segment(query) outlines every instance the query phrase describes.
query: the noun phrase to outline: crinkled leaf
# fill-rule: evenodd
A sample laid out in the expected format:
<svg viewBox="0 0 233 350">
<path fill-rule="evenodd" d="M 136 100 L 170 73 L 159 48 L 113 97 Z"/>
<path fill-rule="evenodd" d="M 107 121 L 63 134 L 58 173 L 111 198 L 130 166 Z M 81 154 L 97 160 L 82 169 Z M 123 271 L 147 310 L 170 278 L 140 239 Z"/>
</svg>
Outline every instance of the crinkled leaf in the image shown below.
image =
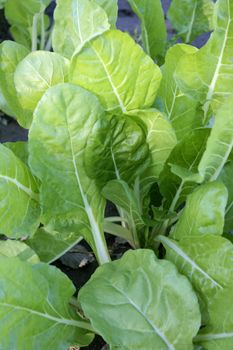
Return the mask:
<svg viewBox="0 0 233 350">
<path fill-rule="evenodd" d="M 85 237 L 92 246 L 94 250 L 98 246 L 98 260 L 103 261 L 108 260 L 108 255 L 102 243 L 103 239 L 103 232 L 102 228 L 104 208 L 104 201 L 94 181 L 88 178 L 84 168 L 84 161 L 83 156 L 89 133 L 95 125 L 98 119 L 104 118 L 104 112 L 96 97 L 89 92 L 80 87 L 69 84 L 61 84 L 47 90 L 37 107 L 35 111 L 35 117 L 29 135 L 29 143 L 30 165 L 34 172 L 42 182 L 41 193 L 41 203 L 44 216 L 47 223 L 52 219 L 65 226 L 68 232 L 75 232 L 79 235 Z M 55 226 L 55 230 L 60 232 L 60 228 Z"/>
<path fill-rule="evenodd" d="M 52 86 L 62 83 L 67 81 L 68 75 L 69 65 L 69 61 L 58 54 L 52 52 L 40 51 L 31 53 L 22 60 L 18 65 L 15 72 L 14 79 L 16 89 L 19 100 L 22 107 L 32 112 L 33 113 L 36 106 L 46 90 Z"/>
<path fill-rule="evenodd" d="M 227 202 L 228 193 L 226 187 L 220 182 L 215 181 L 202 185 L 195 191 L 187 197 L 186 205 L 180 217 L 178 222 L 175 226 L 172 232 L 171 237 L 177 240 L 182 239 L 182 237 L 190 235 L 214 234 L 218 235 L 222 235 L 223 231 L 224 223 L 225 209 Z"/>
<path fill-rule="evenodd" d="M 69 58 L 76 52 L 79 52 L 87 42 L 108 30 L 110 27 L 106 13 L 103 8 L 98 5 L 97 1 L 87 0 L 58 0 L 54 15 L 55 17 L 55 25 L 53 33 L 53 50 Z"/>
<path fill-rule="evenodd" d="M 132 116 L 135 116 L 141 119 L 145 125 L 147 129 L 147 137 L 146 141 L 148 145 L 151 158 L 151 163 L 147 168 L 140 176 L 140 185 L 143 191 L 147 191 L 153 183 L 157 181 L 166 161 L 177 142 L 175 133 L 170 123 L 164 116 L 162 113 L 154 109 L 148 110 L 139 110 L 129 114 Z"/>
<path fill-rule="evenodd" d="M 158 349 L 163 350 L 176 350 L 193 349 L 192 339 L 198 331 L 200 324 L 200 313 L 196 296 L 186 278 L 178 273 L 173 264 L 164 260 L 158 260 L 151 250 L 138 250 L 136 251 L 129 251 L 119 260 L 99 267 L 89 281 L 81 290 L 79 294 L 79 300 L 86 316 L 90 319 L 94 328 L 108 343 L 120 348 L 150 350 Z"/>
<path fill-rule="evenodd" d="M 209 129 L 197 129 L 184 138 L 172 151 L 169 157 L 163 170 L 160 175 L 159 184 L 160 190 L 166 200 L 165 207 L 169 206 L 171 211 L 174 211 L 179 205 L 185 201 L 186 197 L 196 186 L 196 182 L 191 181 L 187 181 L 172 172 L 171 164 L 174 164 L 186 170 L 185 174 L 187 179 L 187 171 L 190 175 L 196 174 L 198 170 L 198 165 L 206 146 L 206 142 L 208 138 L 209 134 Z"/>
<path fill-rule="evenodd" d="M 28 111 L 24 111 L 21 106 L 18 99 L 17 94 L 14 83 L 14 76 L 15 70 L 19 62 L 28 54 L 28 50 L 24 47 L 12 41 L 4 41 L 0 46 L 0 88 L 3 95 L 9 107 L 21 126 L 28 128 L 31 122 L 31 115 Z"/>
<path fill-rule="evenodd" d="M 227 160 L 232 150 L 233 146 L 233 117 L 232 113 L 233 107 L 233 99 L 231 96 L 218 111 L 215 120 L 210 136 L 207 142 L 206 149 L 199 164 L 198 169 L 201 176 L 207 181 L 212 181 L 217 179 Z"/>
<path fill-rule="evenodd" d="M 182 44 L 177 44 L 169 49 L 166 55 L 165 63 L 162 69 L 163 76 L 158 94 L 159 99 L 162 103 L 163 109 L 175 130 L 178 140 L 182 139 L 187 135 L 195 128 L 201 126 L 202 122 L 203 113 L 198 102 L 192 99 L 188 96 L 181 92 L 174 77 L 174 73 L 181 57 L 186 55 L 192 54 L 197 51 L 195 47 Z"/>
<path fill-rule="evenodd" d="M 165 52 L 165 47 L 167 38 L 167 34 L 164 16 L 162 5 L 160 0 L 128 0 L 133 10 L 139 18 L 141 22 L 142 37 L 143 45 L 148 55 L 149 55 L 154 59 L 159 56 L 163 56 Z"/>
<path fill-rule="evenodd" d="M 66 233 L 62 233 L 49 231 L 45 228 L 39 228 L 33 237 L 24 242 L 33 249 L 37 254 L 42 262 L 51 263 L 59 258 L 74 246 L 81 241 L 82 237 L 75 232 Z"/>
<path fill-rule="evenodd" d="M 103 118 L 99 119 L 94 128 L 90 130 L 87 142 L 85 148 L 84 156 L 85 168 L 89 177 L 95 179 L 96 183 L 102 188 L 108 181 L 116 179 L 121 179 L 129 183 L 133 183 L 136 177 L 137 177 L 145 170 L 149 163 L 149 151 L 146 139 L 146 133 L 140 125 L 131 118 L 123 116 L 106 116 Z"/>
<path fill-rule="evenodd" d="M 119 113 L 125 112 L 137 109 L 141 109 L 149 107 L 153 104 L 161 79 L 161 73 L 158 67 L 143 51 L 128 34 L 115 30 L 110 30 L 87 44 L 81 52 L 73 57 L 70 72 L 70 82 L 80 85 L 96 94 L 99 98 L 106 111 Z"/>
<path fill-rule="evenodd" d="M 206 45 L 198 51 L 192 55 L 186 55 L 180 60 L 176 75 L 180 87 L 183 92 L 187 93 L 192 97 L 198 99 L 203 105 L 205 122 L 208 121 L 210 111 L 213 110 L 215 111 L 224 100 L 227 97 L 233 93 L 233 75 L 232 52 L 233 18 L 233 2 L 229 0 L 218 0 L 215 6 L 214 27 L 215 29 Z"/>
<path fill-rule="evenodd" d="M 28 162 L 28 156 L 29 158 L 28 149 L 28 142 L 22 141 L 18 141 L 16 142 L 8 142 L 4 143 L 4 146 L 8 148 L 13 151 L 13 152 L 23 163 L 27 164 Z"/>
<path fill-rule="evenodd" d="M 37 182 L 26 165 L 21 160 L 15 156 L 11 150 L 0 144 L 0 232 L 11 238 L 18 238 L 24 236 L 30 236 L 34 234 L 40 222 L 40 215 L 38 186 Z"/>
<path fill-rule="evenodd" d="M 177 0 L 173 0 L 170 7 L 168 12 L 168 16 L 170 20 L 172 25 L 176 30 L 183 40 L 184 42 L 189 43 L 193 41 L 196 37 L 202 34 L 211 30 L 213 25 L 213 17 L 214 3 L 210 0 L 185 0 L 181 1 Z"/>
<path fill-rule="evenodd" d="M 218 179 L 220 181 L 225 185 L 228 190 L 228 200 L 225 212 L 225 219 L 224 232 L 228 232 L 233 230 L 233 188 L 232 184 L 233 168 L 233 162 L 229 162 L 229 163 L 225 165 Z"/>
<path fill-rule="evenodd" d="M 40 261 L 38 257 L 34 251 L 24 243 L 22 242 L 17 241 L 13 240 L 7 240 L 5 241 L 0 241 L 0 257 L 16 257 L 23 261 L 27 261 L 34 264 L 39 262 Z"/>
<path fill-rule="evenodd" d="M 57 350 L 62 350 L 67 349 L 72 345 L 80 345 L 84 346 L 89 344 L 93 338 L 91 332 L 82 328 L 88 327 L 88 323 L 79 317 L 69 304 L 71 298 L 75 291 L 75 289 L 71 282 L 64 274 L 54 267 L 42 263 L 34 265 L 27 262 L 23 262 L 16 258 L 0 258 L 1 289 L 0 298 L 0 345 L 1 349 L 33 350 L 39 347 L 44 350 L 50 350 L 51 346 Z"/>
</svg>

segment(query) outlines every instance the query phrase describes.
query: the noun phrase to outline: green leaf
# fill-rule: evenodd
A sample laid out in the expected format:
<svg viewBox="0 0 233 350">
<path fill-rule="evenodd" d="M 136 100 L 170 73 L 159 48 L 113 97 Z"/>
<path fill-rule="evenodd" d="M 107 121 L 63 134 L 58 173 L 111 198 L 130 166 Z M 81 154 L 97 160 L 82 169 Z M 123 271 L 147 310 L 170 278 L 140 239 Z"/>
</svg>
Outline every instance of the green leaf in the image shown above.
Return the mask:
<svg viewBox="0 0 233 350">
<path fill-rule="evenodd" d="M 0 232 L 5 235 L 11 238 L 19 238 L 25 236 L 29 236 L 33 235 L 40 223 L 40 215 L 38 186 L 37 181 L 32 175 L 27 167 L 20 159 L 15 156 L 11 150 L 0 144 L 0 225 Z"/>
<path fill-rule="evenodd" d="M 233 329 L 232 316 L 233 312 L 232 301 L 232 285 L 226 288 L 221 292 L 214 299 L 210 305 L 209 309 L 209 313 L 210 319 L 206 327 L 202 328 L 198 335 L 195 338 L 195 342 L 201 344 L 205 349 L 210 350 L 219 350 L 217 349 L 232 350 L 233 334 Z"/>
<path fill-rule="evenodd" d="M 116 24 L 117 20 L 118 12 L 118 0 L 110 0 L 112 1 L 106 0 L 91 0 L 95 2 L 104 9 L 107 14 L 109 22 L 111 25 L 111 29 L 115 29 Z"/>
<path fill-rule="evenodd" d="M 225 220 L 224 231 L 227 232 L 232 231 L 233 227 L 233 188 L 232 184 L 233 166 L 233 162 L 229 162 L 229 163 L 225 165 L 217 180 L 221 181 L 225 185 L 228 190 L 228 201 L 226 206 L 225 215 Z"/>
<path fill-rule="evenodd" d="M 192 235 L 213 234 L 218 235 L 222 235 L 223 232 L 224 222 L 225 209 L 227 202 L 228 193 L 226 187 L 220 182 L 215 181 L 200 186 L 200 187 L 187 197 L 187 201 L 184 209 L 180 217 L 178 222 L 175 226 L 171 233 L 171 237 L 177 240 L 182 239 L 182 237 Z"/>
<path fill-rule="evenodd" d="M 5 240 L 7 241 L 0 241 L 0 257 L 16 257 L 23 261 L 27 261 L 34 264 L 39 262 L 40 261 L 38 257 L 32 249 L 28 247 L 25 243 L 17 241 L 9 240 Z"/>
<path fill-rule="evenodd" d="M 121 179 L 130 184 L 134 183 L 135 179 L 144 171 L 150 162 L 149 151 L 146 139 L 146 133 L 138 122 L 127 116 L 116 116 L 106 115 L 105 117 L 100 119 L 96 122 L 95 127 L 90 130 L 84 153 L 85 170 L 90 178 L 94 179 L 101 189 L 108 181 L 116 179 Z"/>
<path fill-rule="evenodd" d="M 177 142 L 175 134 L 173 129 L 170 123 L 162 113 L 154 109 L 144 110 L 135 111 L 129 115 L 134 115 L 141 119 L 147 128 L 147 139 L 146 141 L 149 147 L 149 151 L 151 156 L 151 162 L 150 164 L 140 177 L 140 184 L 144 190 L 147 190 L 153 183 L 157 181 L 162 170 L 172 150 L 175 146 Z"/>
<path fill-rule="evenodd" d="M 142 37 L 143 45 L 148 55 L 149 55 L 154 59 L 159 56 L 164 56 L 165 52 L 165 47 L 167 38 L 167 34 L 164 16 L 162 5 L 160 0 L 128 0 L 133 10 L 139 18 L 141 22 Z"/>
<path fill-rule="evenodd" d="M 69 61 L 58 54 L 52 52 L 40 51 L 31 53 L 22 60 L 18 65 L 15 72 L 14 79 L 16 89 L 19 100 L 22 107 L 32 112 L 33 113 L 36 106 L 46 90 L 52 86 L 62 83 L 67 81 L 68 75 L 69 65 Z"/>
<path fill-rule="evenodd" d="M 26 262 L 23 262 L 16 258 L 0 258 L 1 291 L 0 298 L 0 347 L 3 349 L 32 350 L 38 348 L 45 350 L 51 350 L 51 345 L 57 350 L 63 350 L 68 348 L 72 345 L 79 345 L 84 346 L 89 344 L 93 338 L 88 323 L 79 317 L 75 311 L 69 306 L 69 302 L 75 291 L 75 289 L 70 280 L 61 272 L 55 268 L 42 263 L 34 265 Z M 22 280 L 22 284 L 17 282 Z"/>
<path fill-rule="evenodd" d="M 202 308 L 202 314 L 205 320 L 208 319 L 209 307 L 213 301 L 214 297 L 231 283 L 233 276 L 233 267 L 232 263 L 233 255 L 233 246 L 231 242 L 224 238 L 217 235 L 204 234 L 202 235 L 184 236 L 179 242 L 175 241 L 163 236 L 158 236 L 157 240 L 161 242 L 166 249 L 166 258 L 174 263 L 180 272 L 189 278 L 200 299 Z"/>
<path fill-rule="evenodd" d="M 3 95 L 9 107 L 16 118 L 20 125 L 26 128 L 30 126 L 31 120 L 31 114 L 23 110 L 20 104 L 18 99 L 17 94 L 14 83 L 14 76 L 15 70 L 19 62 L 28 54 L 28 50 L 24 47 L 12 41 L 4 41 L 0 46 L 0 88 Z"/>
<path fill-rule="evenodd" d="M 199 100 L 203 105 L 205 124 L 208 120 L 211 110 L 215 111 L 225 99 L 227 97 L 233 93 L 233 66 L 231 56 L 232 45 L 231 44 L 231 38 L 233 34 L 233 3 L 229 0 L 218 0 L 215 6 L 214 25 L 214 31 L 206 45 L 198 51 L 192 55 L 185 55 L 180 61 L 176 73 L 176 78 L 182 91 Z"/>
<path fill-rule="evenodd" d="M 0 86 L 0 110 L 4 112 L 5 114 L 14 118 L 13 113 L 2 92 L 1 91 L 1 83 Z"/>
<path fill-rule="evenodd" d="M 198 102 L 192 99 L 180 91 L 174 76 L 175 71 L 180 59 L 185 55 L 193 54 L 197 50 L 195 47 L 182 44 L 177 44 L 170 48 L 166 54 L 165 63 L 162 69 L 163 76 L 158 94 L 159 99 L 162 103 L 163 109 L 175 130 L 178 140 L 182 139 L 187 135 L 194 129 L 202 125 L 202 117 L 203 113 Z"/>
<path fill-rule="evenodd" d="M 53 33 L 53 50 L 69 58 L 75 53 L 79 52 L 85 44 L 89 42 L 92 39 L 102 34 L 110 28 L 108 21 L 107 15 L 103 8 L 98 5 L 96 1 L 86 0 L 58 0 L 54 15 L 55 21 L 55 25 Z"/>
<path fill-rule="evenodd" d="M 135 192 L 129 187 L 127 183 L 121 180 L 112 180 L 106 184 L 102 191 L 102 195 L 108 200 L 115 204 L 115 205 L 123 210 L 124 214 L 123 216 L 127 221 L 131 230 L 132 238 L 135 248 L 140 246 L 139 240 L 138 242 L 138 237 L 140 237 L 140 231 L 145 227 L 145 223 L 142 217 L 142 210 L 140 200 Z"/>
<path fill-rule="evenodd" d="M 171 164 L 176 165 L 183 168 L 183 175 L 186 168 L 185 177 L 183 177 L 188 179 L 187 172 L 190 174 L 192 180 L 192 176 L 198 172 L 198 165 L 206 146 L 206 142 L 208 138 L 209 134 L 209 129 L 197 129 L 184 138 L 172 151 L 160 176 L 159 184 L 160 190 L 166 200 L 165 206 L 171 208 L 168 210 L 173 211 L 179 207 L 179 205 L 185 201 L 186 197 L 196 186 L 196 182 L 191 181 L 187 181 L 179 176 L 173 173 L 174 167 L 171 167 Z"/>
<path fill-rule="evenodd" d="M 29 141 L 30 165 L 34 172 L 42 182 L 41 193 L 41 202 L 45 223 L 47 223 L 52 220 L 60 222 L 61 226 L 65 226 L 68 232 L 74 232 L 79 235 L 84 237 L 91 245 L 97 255 L 100 262 L 105 262 L 109 259 L 105 244 L 102 226 L 105 203 L 94 181 L 88 178 L 84 168 L 84 153 L 89 133 L 95 125 L 97 121 L 105 116 L 104 112 L 96 97 L 89 92 L 80 87 L 69 84 L 60 84 L 47 90 L 37 107 L 35 111 L 35 117 L 32 124 L 29 135 Z M 60 232 L 60 227 L 54 227 L 54 230 Z M 71 225 L 72 229 L 68 227 Z"/>
<path fill-rule="evenodd" d="M 217 179 L 221 172 L 232 150 L 233 146 L 233 118 L 232 114 L 233 104 L 233 99 L 231 96 L 218 111 L 216 115 L 214 124 L 209 138 L 207 142 L 206 149 L 199 164 L 198 169 L 201 176 L 207 181 L 212 181 Z"/>
<path fill-rule="evenodd" d="M 128 34 L 115 30 L 110 30 L 88 44 L 84 48 L 81 52 L 73 57 L 71 65 L 70 76 L 70 81 L 83 87 L 95 93 L 99 98 L 104 108 L 111 113 L 124 113 L 136 109 L 141 109 L 149 107 L 153 104 L 161 79 L 161 73 L 158 67 L 143 51 Z"/>
<path fill-rule="evenodd" d="M 42 262 L 51 263 L 59 258 L 72 248 L 74 246 L 81 241 L 82 237 L 78 234 L 74 232 L 67 233 L 61 232 L 63 233 L 49 231 L 49 227 L 47 227 L 38 229 L 34 236 L 31 238 L 26 240 L 25 243 L 33 249 L 37 254 Z"/>
<path fill-rule="evenodd" d="M 23 163 L 27 164 L 28 162 L 28 156 L 29 158 L 28 149 L 28 142 L 20 141 L 16 141 L 18 142 L 8 142 L 4 143 L 4 146 L 10 149 Z"/>
<path fill-rule="evenodd" d="M 210 0 L 187 0 L 181 1 L 177 0 L 173 0 L 170 7 L 168 12 L 168 16 L 170 20 L 173 27 L 177 31 L 179 35 L 185 43 L 189 43 L 193 41 L 196 37 L 206 32 L 212 31 L 213 21 L 213 17 L 214 3 Z"/>
<path fill-rule="evenodd" d="M 4 8 L 5 4 L 7 0 L 0 0 L 0 9 Z"/>
<path fill-rule="evenodd" d="M 148 250 L 127 251 L 120 260 L 109 263 L 99 267 L 89 281 L 81 290 L 79 294 L 79 300 L 86 316 L 90 319 L 94 329 L 104 338 L 106 342 L 120 348 L 150 350 L 158 349 L 163 350 L 189 350 L 193 349 L 192 339 L 198 331 L 200 324 L 200 313 L 196 296 L 186 278 L 178 274 L 174 265 L 167 261 L 158 260 L 152 251 Z"/>
</svg>

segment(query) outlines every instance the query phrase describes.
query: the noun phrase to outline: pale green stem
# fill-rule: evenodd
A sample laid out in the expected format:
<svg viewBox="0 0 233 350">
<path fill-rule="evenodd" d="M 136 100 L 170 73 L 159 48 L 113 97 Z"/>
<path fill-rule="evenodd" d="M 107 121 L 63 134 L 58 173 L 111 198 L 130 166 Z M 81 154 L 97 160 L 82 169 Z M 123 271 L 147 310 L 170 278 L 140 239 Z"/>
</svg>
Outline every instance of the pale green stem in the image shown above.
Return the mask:
<svg viewBox="0 0 233 350">
<path fill-rule="evenodd" d="M 49 31 L 49 35 L 45 46 L 45 51 L 51 51 L 52 47 L 52 37 L 54 26 L 53 24 Z"/>
<path fill-rule="evenodd" d="M 45 28 L 44 17 L 44 13 L 42 13 L 41 16 L 41 33 L 40 48 L 42 50 L 44 50 L 45 46 Z"/>
<path fill-rule="evenodd" d="M 33 17 L 32 33 L 32 48 L 31 46 L 32 51 L 36 51 L 37 49 L 37 30 L 38 18 L 38 14 L 35 14 Z"/>
</svg>

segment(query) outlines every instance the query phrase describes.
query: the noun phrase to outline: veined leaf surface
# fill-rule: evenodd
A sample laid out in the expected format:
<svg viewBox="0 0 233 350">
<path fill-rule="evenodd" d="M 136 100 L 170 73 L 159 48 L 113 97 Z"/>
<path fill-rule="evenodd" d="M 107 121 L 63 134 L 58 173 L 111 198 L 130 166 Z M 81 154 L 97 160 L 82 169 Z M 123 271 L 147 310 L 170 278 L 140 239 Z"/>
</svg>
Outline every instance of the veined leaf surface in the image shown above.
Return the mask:
<svg viewBox="0 0 233 350">
<path fill-rule="evenodd" d="M 111 28 L 114 29 L 116 25 L 118 13 L 118 0 L 110 0 L 112 1 L 106 0 L 91 0 L 95 2 L 104 9 L 107 14 L 110 25 L 111 23 Z"/>
<path fill-rule="evenodd" d="M 228 201 L 226 206 L 225 215 L 225 220 L 224 231 L 227 232 L 231 231 L 233 228 L 233 191 L 232 182 L 233 166 L 233 162 L 231 161 L 225 165 L 218 179 L 220 181 L 225 185 L 228 190 Z"/>
<path fill-rule="evenodd" d="M 80 53 L 74 56 L 71 63 L 70 76 L 70 81 L 83 87 L 91 91 L 97 95 L 106 111 L 119 114 L 136 109 L 141 109 L 149 107 L 153 104 L 161 79 L 161 73 L 159 67 L 155 65 L 151 58 L 145 54 L 140 46 L 136 44 L 132 38 L 127 34 L 116 30 L 110 30 L 86 45 Z"/>
</svg>

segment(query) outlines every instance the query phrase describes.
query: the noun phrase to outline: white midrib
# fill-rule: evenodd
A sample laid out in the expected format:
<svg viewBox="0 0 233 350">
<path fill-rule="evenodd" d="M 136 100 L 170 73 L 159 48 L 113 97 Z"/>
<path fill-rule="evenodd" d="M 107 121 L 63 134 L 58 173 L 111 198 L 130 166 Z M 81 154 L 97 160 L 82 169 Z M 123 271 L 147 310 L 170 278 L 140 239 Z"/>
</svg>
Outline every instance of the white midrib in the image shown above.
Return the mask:
<svg viewBox="0 0 233 350">
<path fill-rule="evenodd" d="M 168 116 L 169 121 L 172 114 L 174 107 L 177 96 L 177 94 L 178 88 L 176 84 L 175 90 L 173 94 L 172 104 L 171 105 L 168 115 Z"/>
<path fill-rule="evenodd" d="M 229 0 L 228 1 L 228 6 L 229 16 L 225 34 L 221 50 L 216 68 L 215 72 L 212 79 L 210 86 L 209 84 L 208 94 L 207 92 L 206 102 L 203 108 L 204 112 L 204 122 L 206 122 L 206 120 L 208 112 L 211 102 L 214 93 L 215 85 L 216 85 L 220 69 L 222 62 L 223 56 L 227 41 L 229 29 L 231 21 L 230 17 Z"/>
<path fill-rule="evenodd" d="M 99 262 L 101 264 L 103 264 L 110 261 L 110 259 L 107 251 L 104 244 L 101 233 L 99 229 L 98 223 L 97 223 L 91 207 L 84 193 L 81 182 L 78 169 L 77 168 L 75 159 L 73 146 L 71 136 L 69 131 L 69 133 L 71 150 L 72 156 L 72 160 L 75 172 L 75 175 L 80 192 L 89 221 L 92 230 L 92 234 L 95 244 Z"/>
<path fill-rule="evenodd" d="M 196 12 L 197 6 L 197 1 L 196 1 L 194 6 L 192 15 L 189 28 L 188 33 L 187 33 L 185 42 L 188 43 L 190 41 L 190 37 L 191 35 L 194 22 Z"/>
<path fill-rule="evenodd" d="M 77 28 L 79 37 L 82 45 L 84 42 L 84 41 L 81 30 L 80 25 L 80 17 L 79 10 L 78 6 L 80 6 L 74 1 L 73 0 L 72 7 L 72 8 L 74 16 L 73 15 L 73 20 L 76 19 L 76 21 L 74 23 L 74 27 Z"/>
<path fill-rule="evenodd" d="M 176 254 L 180 256 L 190 265 L 196 270 L 200 272 L 206 279 L 210 280 L 212 284 L 222 289 L 224 288 L 218 283 L 210 276 L 195 263 L 186 253 L 168 238 L 160 235 L 160 236 L 157 237 L 157 240 L 162 243 L 163 243 L 173 250 Z"/>
<path fill-rule="evenodd" d="M 39 201 L 39 195 L 34 192 L 29 188 L 25 186 L 16 179 L 14 178 L 9 177 L 4 175 L 0 175 L 0 179 L 2 179 L 13 184 L 19 189 L 24 192 L 35 201 Z"/>
<path fill-rule="evenodd" d="M 212 176 L 211 175 L 210 181 L 215 181 L 219 176 L 229 156 L 232 150 L 233 146 L 233 138 L 232 136 L 232 141 L 229 145 L 227 151 L 222 159 L 222 161 L 218 168 L 217 168 Z"/>
<path fill-rule="evenodd" d="M 218 340 L 219 339 L 232 338 L 233 336 L 233 332 L 228 333 L 224 332 L 225 333 L 215 333 L 203 334 L 197 335 L 194 339 L 195 342 L 204 341 Z"/>
<path fill-rule="evenodd" d="M 142 312 L 138 306 L 120 289 L 114 285 L 113 287 L 121 293 L 128 301 L 140 314 L 147 322 L 152 328 L 157 335 L 161 338 L 166 345 L 168 349 L 169 350 L 175 350 L 174 346 L 171 344 L 163 332 L 148 318 L 146 314 Z"/>
<path fill-rule="evenodd" d="M 125 107 L 121 98 L 112 80 L 112 78 L 108 71 L 107 67 L 101 56 L 99 54 L 97 50 L 95 50 L 94 46 L 90 44 L 90 45 L 98 58 L 100 61 L 103 67 L 109 82 L 116 97 L 120 107 L 123 113 L 126 113 L 126 107 Z"/>
<path fill-rule="evenodd" d="M 50 315 L 46 313 L 39 312 L 35 310 L 28 308 L 20 306 L 7 303 L 0 303 L 1 306 L 3 307 L 12 308 L 13 310 L 17 310 L 26 312 L 36 316 L 41 317 L 47 319 L 56 323 L 82 328 L 92 330 L 92 327 L 85 322 L 73 320 L 71 320 L 63 318 L 58 318 Z"/>
</svg>

